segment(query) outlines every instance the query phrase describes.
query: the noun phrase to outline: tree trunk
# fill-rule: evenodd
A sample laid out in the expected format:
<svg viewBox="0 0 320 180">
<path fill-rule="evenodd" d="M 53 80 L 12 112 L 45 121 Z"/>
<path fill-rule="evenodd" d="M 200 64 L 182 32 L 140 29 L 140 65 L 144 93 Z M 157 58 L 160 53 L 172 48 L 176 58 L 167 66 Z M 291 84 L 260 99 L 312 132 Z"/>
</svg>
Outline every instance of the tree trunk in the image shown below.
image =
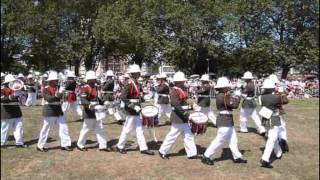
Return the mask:
<svg viewBox="0 0 320 180">
<path fill-rule="evenodd" d="M 85 61 L 85 65 L 86 71 L 91 70 L 92 69 L 93 61 L 93 56 L 94 55 L 90 54 L 86 57 Z"/>
<path fill-rule="evenodd" d="M 79 76 L 80 60 L 78 59 L 77 58 L 74 62 L 76 63 L 74 63 L 75 69 L 75 75 L 78 76 Z"/>
<path fill-rule="evenodd" d="M 290 67 L 288 65 L 284 65 L 282 68 L 282 72 L 281 79 L 286 79 L 288 74 L 290 70 Z"/>
</svg>

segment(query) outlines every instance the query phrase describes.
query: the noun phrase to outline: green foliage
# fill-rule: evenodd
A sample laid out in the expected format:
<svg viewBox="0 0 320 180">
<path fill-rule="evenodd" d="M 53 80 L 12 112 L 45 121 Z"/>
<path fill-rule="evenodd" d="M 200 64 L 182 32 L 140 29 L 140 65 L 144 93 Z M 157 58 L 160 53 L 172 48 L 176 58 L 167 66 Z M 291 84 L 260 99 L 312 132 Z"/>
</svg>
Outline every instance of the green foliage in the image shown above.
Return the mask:
<svg viewBox="0 0 320 180">
<path fill-rule="evenodd" d="M 63 68 L 67 65 L 74 65 L 78 67 L 80 61 L 85 61 L 86 69 L 94 69 L 95 61 L 101 57 L 115 53 L 128 54 L 134 62 L 139 63 L 146 62 L 159 65 L 159 61 L 175 65 L 188 73 L 206 73 L 209 59 L 210 71 L 222 75 L 238 76 L 248 69 L 260 76 L 264 74 L 273 72 L 277 69 L 282 68 L 285 76 L 289 68 L 293 67 L 304 72 L 318 71 L 319 32 L 319 1 L 308 0 L 308 1 L 291 0 L 275 1 L 268 0 L 260 1 L 252 1 L 234 0 L 230 1 L 218 0 L 189 0 L 183 1 L 161 0 L 129 0 L 125 1 L 117 0 L 91 0 L 70 0 L 66 1 L 42 0 L 27 1 L 3 0 L 1 4 L 1 70 L 11 69 L 14 61 L 11 57 L 15 54 L 23 54 L 22 59 L 26 61 L 27 65 L 42 70 Z M 27 49 L 29 53 L 21 53 Z"/>
</svg>

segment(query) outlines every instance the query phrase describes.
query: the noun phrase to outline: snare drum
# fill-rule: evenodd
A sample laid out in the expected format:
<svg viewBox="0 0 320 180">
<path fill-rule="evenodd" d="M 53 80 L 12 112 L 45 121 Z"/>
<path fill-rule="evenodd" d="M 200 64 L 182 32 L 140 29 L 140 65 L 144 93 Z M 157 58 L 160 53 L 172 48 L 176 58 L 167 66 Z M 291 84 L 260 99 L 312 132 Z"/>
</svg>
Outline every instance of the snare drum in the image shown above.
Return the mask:
<svg viewBox="0 0 320 180">
<path fill-rule="evenodd" d="M 104 120 L 106 117 L 106 110 L 105 106 L 101 105 L 97 105 L 94 107 L 95 111 L 96 119 L 99 120 Z"/>
<path fill-rule="evenodd" d="M 189 118 L 191 123 L 190 124 L 191 128 L 191 132 L 194 134 L 204 134 L 206 132 L 208 117 L 203 113 L 199 112 L 195 112 L 191 114 L 190 114 Z"/>
<path fill-rule="evenodd" d="M 142 108 L 141 113 L 142 119 L 142 123 L 144 126 L 151 127 L 159 124 L 158 115 L 158 108 L 155 106 L 144 106 L 146 107 Z"/>
</svg>

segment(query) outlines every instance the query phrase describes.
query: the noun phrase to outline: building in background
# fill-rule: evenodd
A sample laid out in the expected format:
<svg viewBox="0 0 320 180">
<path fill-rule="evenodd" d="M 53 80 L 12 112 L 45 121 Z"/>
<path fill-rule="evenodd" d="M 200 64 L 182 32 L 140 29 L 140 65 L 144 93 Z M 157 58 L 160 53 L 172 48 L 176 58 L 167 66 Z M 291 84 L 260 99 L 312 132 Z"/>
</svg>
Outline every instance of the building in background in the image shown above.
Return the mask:
<svg viewBox="0 0 320 180">
<path fill-rule="evenodd" d="M 106 70 L 110 70 L 114 71 L 115 74 L 120 73 L 126 73 L 129 65 L 129 57 L 128 55 L 120 54 L 112 54 L 105 58 L 103 56 L 100 60 L 99 59 L 95 65 L 95 71 L 97 76 L 98 76 L 102 73 L 108 71 Z M 141 74 L 144 75 L 152 74 L 152 66 L 147 63 L 142 63 L 141 70 Z M 79 69 L 79 74 L 85 74 L 86 71 L 85 68 L 84 62 L 82 62 Z"/>
</svg>

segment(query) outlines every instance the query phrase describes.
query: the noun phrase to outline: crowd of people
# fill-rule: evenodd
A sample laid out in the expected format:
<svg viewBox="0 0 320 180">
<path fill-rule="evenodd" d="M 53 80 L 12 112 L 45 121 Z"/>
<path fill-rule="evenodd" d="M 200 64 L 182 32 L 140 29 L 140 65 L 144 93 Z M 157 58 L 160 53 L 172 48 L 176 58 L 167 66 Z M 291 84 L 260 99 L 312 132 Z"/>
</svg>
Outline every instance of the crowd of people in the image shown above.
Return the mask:
<svg viewBox="0 0 320 180">
<path fill-rule="evenodd" d="M 86 151 L 86 140 L 89 131 L 93 131 L 96 135 L 100 151 L 112 151 L 111 147 L 108 148 L 102 122 L 107 118 L 112 118 L 124 127 L 119 135 L 119 140 L 115 148 L 120 154 L 126 154 L 125 144 L 130 132 L 134 130 L 141 154 L 154 155 L 153 151 L 149 150 L 144 135 L 144 127 L 156 128 L 161 123 L 172 126 L 164 139 L 158 152 L 161 159 L 169 159 L 170 149 L 179 135 L 183 137 L 186 154 L 188 159 L 200 159 L 205 165 L 213 165 L 212 156 L 226 139 L 233 154 L 233 163 L 247 163 L 238 148 L 238 141 L 235 129 L 233 110 L 239 108 L 241 101 L 240 114 L 240 133 L 248 133 L 247 122 L 249 118 L 253 119 L 259 134 L 267 139 L 265 148 L 261 161 L 261 167 L 272 168 L 270 161 L 273 152 L 276 159 L 280 159 L 283 153 L 289 151 L 287 140 L 285 113 L 283 105 L 288 103 L 287 96 L 290 96 L 290 88 L 295 86 L 294 82 L 279 81 L 277 77 L 273 74 L 263 80 L 255 80 L 251 72 L 246 72 L 241 79 L 231 81 L 226 77 L 219 77 L 216 82 L 211 80 L 207 73 L 196 79 L 187 79 L 184 73 L 179 71 L 171 78 L 162 73 L 143 79 L 140 75 L 141 71 L 138 65 L 134 64 L 129 66 L 128 73 L 115 75 L 113 71 L 109 70 L 98 77 L 94 71 L 87 71 L 85 75 L 78 77 L 71 71 L 58 72 L 54 71 L 49 71 L 43 74 L 15 75 L 1 73 L 1 149 L 6 146 L 8 131 L 12 128 L 17 148 L 24 148 L 22 112 L 20 106 L 33 106 L 37 104 L 37 99 L 41 98 L 43 125 L 39 132 L 39 137 L 36 150 L 40 152 L 45 152 L 49 150 L 45 146 L 51 126 L 58 125 L 61 149 L 65 151 L 72 151 L 73 147 L 66 122 L 68 110 L 76 113 L 83 122 L 75 147 L 80 151 Z M 217 134 L 203 155 L 198 155 L 194 134 L 205 134 L 208 120 L 217 128 Z M 211 107 L 212 95 L 216 98 L 216 110 Z M 162 115 L 166 115 L 170 122 L 165 122 Z M 318 86 L 316 81 L 311 87 Z M 158 140 L 154 132 L 154 141 Z M 262 107 L 259 111 L 256 107 Z"/>
</svg>

